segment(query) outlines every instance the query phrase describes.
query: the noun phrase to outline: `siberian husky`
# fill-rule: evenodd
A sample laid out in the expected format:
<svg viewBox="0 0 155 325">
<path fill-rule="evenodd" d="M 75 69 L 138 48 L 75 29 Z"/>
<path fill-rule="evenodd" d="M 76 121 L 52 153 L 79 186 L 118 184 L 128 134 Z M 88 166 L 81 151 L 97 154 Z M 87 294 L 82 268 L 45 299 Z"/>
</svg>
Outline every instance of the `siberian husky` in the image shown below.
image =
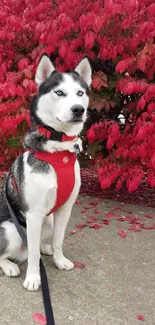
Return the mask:
<svg viewBox="0 0 155 325">
<path fill-rule="evenodd" d="M 87 117 L 87 109 L 89 101 L 89 90 L 91 82 L 91 68 L 88 58 L 84 57 L 73 72 L 60 73 L 56 71 L 48 56 L 43 53 L 37 68 L 35 80 L 38 86 L 38 94 L 34 97 L 30 106 L 30 113 L 33 129 L 26 134 L 24 140 L 24 144 L 27 150 L 15 160 L 7 177 L 6 190 L 8 199 L 15 213 L 21 222 L 26 222 L 27 230 L 28 249 L 24 246 L 15 226 L 12 221 L 4 199 L 4 188 L 1 193 L 0 198 L 0 267 L 7 276 L 12 277 L 18 276 L 20 273 L 19 267 L 15 262 L 22 262 L 28 258 L 28 263 L 26 277 L 23 286 L 31 291 L 36 291 L 40 285 L 40 271 L 39 267 L 40 253 L 53 256 L 54 263 L 59 269 L 70 270 L 74 268 L 74 264 L 64 256 L 62 248 L 63 244 L 65 230 L 70 216 L 73 205 L 77 197 L 80 186 L 80 170 L 78 162 L 75 157 L 74 170 L 74 185 L 66 201 L 61 206 L 56 204 L 57 199 L 58 189 L 58 176 L 55 169 L 47 160 L 43 161 L 37 154 L 46 154 L 50 157 L 56 157 L 59 165 L 59 154 L 60 156 L 61 164 L 60 168 L 62 173 L 62 163 L 67 164 L 71 154 L 74 152 L 75 145 L 78 145 L 81 152 L 82 148 L 81 140 L 77 137 L 82 129 Z M 52 245 L 44 244 L 44 240 L 50 237 Z M 55 205 L 58 205 L 55 211 L 51 210 Z M 61 172 L 59 178 L 59 183 L 61 183 Z M 65 185 L 63 180 L 63 189 Z M 66 192 L 68 186 L 66 183 Z"/>
</svg>

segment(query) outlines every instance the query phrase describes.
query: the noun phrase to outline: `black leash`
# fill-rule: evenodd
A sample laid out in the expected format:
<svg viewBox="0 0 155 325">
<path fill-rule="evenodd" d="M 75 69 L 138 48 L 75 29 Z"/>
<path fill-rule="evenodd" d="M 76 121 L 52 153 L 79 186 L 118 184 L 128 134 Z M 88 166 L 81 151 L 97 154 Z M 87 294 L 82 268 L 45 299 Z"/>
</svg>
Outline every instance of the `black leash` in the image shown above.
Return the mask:
<svg viewBox="0 0 155 325">
<path fill-rule="evenodd" d="M 46 325 L 55 325 L 54 315 L 53 312 L 49 290 L 48 281 L 46 271 L 43 263 L 41 259 L 40 260 L 40 270 L 42 289 L 42 293 L 44 306 L 46 318 L 47 322 Z M 27 245 L 27 237 L 20 224 L 19 223 L 17 218 L 13 211 L 9 202 L 7 198 L 6 186 L 6 182 L 4 188 L 4 195 L 7 206 L 10 214 L 18 232 L 23 241 L 25 245 L 26 247 Z M 26 229 L 26 225 L 25 223 L 25 227 Z"/>
</svg>

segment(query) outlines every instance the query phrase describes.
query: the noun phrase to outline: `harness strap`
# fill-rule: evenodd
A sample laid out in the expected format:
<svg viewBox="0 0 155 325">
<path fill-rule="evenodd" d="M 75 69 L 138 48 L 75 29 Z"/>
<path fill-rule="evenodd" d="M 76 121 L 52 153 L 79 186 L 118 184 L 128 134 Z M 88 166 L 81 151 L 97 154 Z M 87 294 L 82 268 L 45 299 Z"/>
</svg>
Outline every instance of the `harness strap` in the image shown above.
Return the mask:
<svg viewBox="0 0 155 325">
<path fill-rule="evenodd" d="M 45 312 L 47 323 L 46 325 L 55 325 L 54 315 L 53 312 L 49 290 L 48 281 L 46 271 L 43 263 L 41 259 L 40 260 L 40 270 L 42 289 L 43 300 Z M 13 209 L 12 209 L 10 204 L 7 198 L 6 186 L 7 180 L 5 183 L 3 194 L 4 192 L 4 197 L 10 214 L 18 232 L 23 241 L 26 247 L 27 245 L 27 237 L 25 233 L 19 223 L 17 218 L 14 213 Z"/>
</svg>

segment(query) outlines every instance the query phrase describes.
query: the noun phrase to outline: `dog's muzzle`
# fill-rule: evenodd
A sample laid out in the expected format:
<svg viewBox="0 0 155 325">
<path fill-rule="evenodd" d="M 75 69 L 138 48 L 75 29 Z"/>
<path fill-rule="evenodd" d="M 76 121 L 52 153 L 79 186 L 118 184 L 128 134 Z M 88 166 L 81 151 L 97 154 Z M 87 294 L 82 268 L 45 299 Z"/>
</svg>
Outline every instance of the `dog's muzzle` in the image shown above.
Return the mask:
<svg viewBox="0 0 155 325">
<path fill-rule="evenodd" d="M 74 105 L 71 109 L 73 115 L 72 116 L 72 121 L 78 122 L 82 121 L 82 118 L 85 110 L 83 106 L 81 105 Z"/>
</svg>

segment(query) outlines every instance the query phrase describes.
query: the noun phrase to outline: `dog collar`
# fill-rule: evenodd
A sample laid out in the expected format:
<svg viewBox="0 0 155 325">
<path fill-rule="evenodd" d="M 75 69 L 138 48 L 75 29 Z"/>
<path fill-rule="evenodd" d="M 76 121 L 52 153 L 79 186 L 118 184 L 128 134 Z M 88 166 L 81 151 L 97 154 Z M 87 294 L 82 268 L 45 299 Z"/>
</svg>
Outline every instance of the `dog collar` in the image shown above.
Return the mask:
<svg viewBox="0 0 155 325">
<path fill-rule="evenodd" d="M 48 131 L 45 127 L 41 126 L 38 126 L 37 129 L 37 131 L 43 135 L 48 139 L 54 141 L 58 141 L 62 142 L 69 141 L 73 141 L 77 140 L 77 136 L 68 136 L 64 133 L 58 132 L 53 129 L 49 131 L 49 129 Z"/>
</svg>

